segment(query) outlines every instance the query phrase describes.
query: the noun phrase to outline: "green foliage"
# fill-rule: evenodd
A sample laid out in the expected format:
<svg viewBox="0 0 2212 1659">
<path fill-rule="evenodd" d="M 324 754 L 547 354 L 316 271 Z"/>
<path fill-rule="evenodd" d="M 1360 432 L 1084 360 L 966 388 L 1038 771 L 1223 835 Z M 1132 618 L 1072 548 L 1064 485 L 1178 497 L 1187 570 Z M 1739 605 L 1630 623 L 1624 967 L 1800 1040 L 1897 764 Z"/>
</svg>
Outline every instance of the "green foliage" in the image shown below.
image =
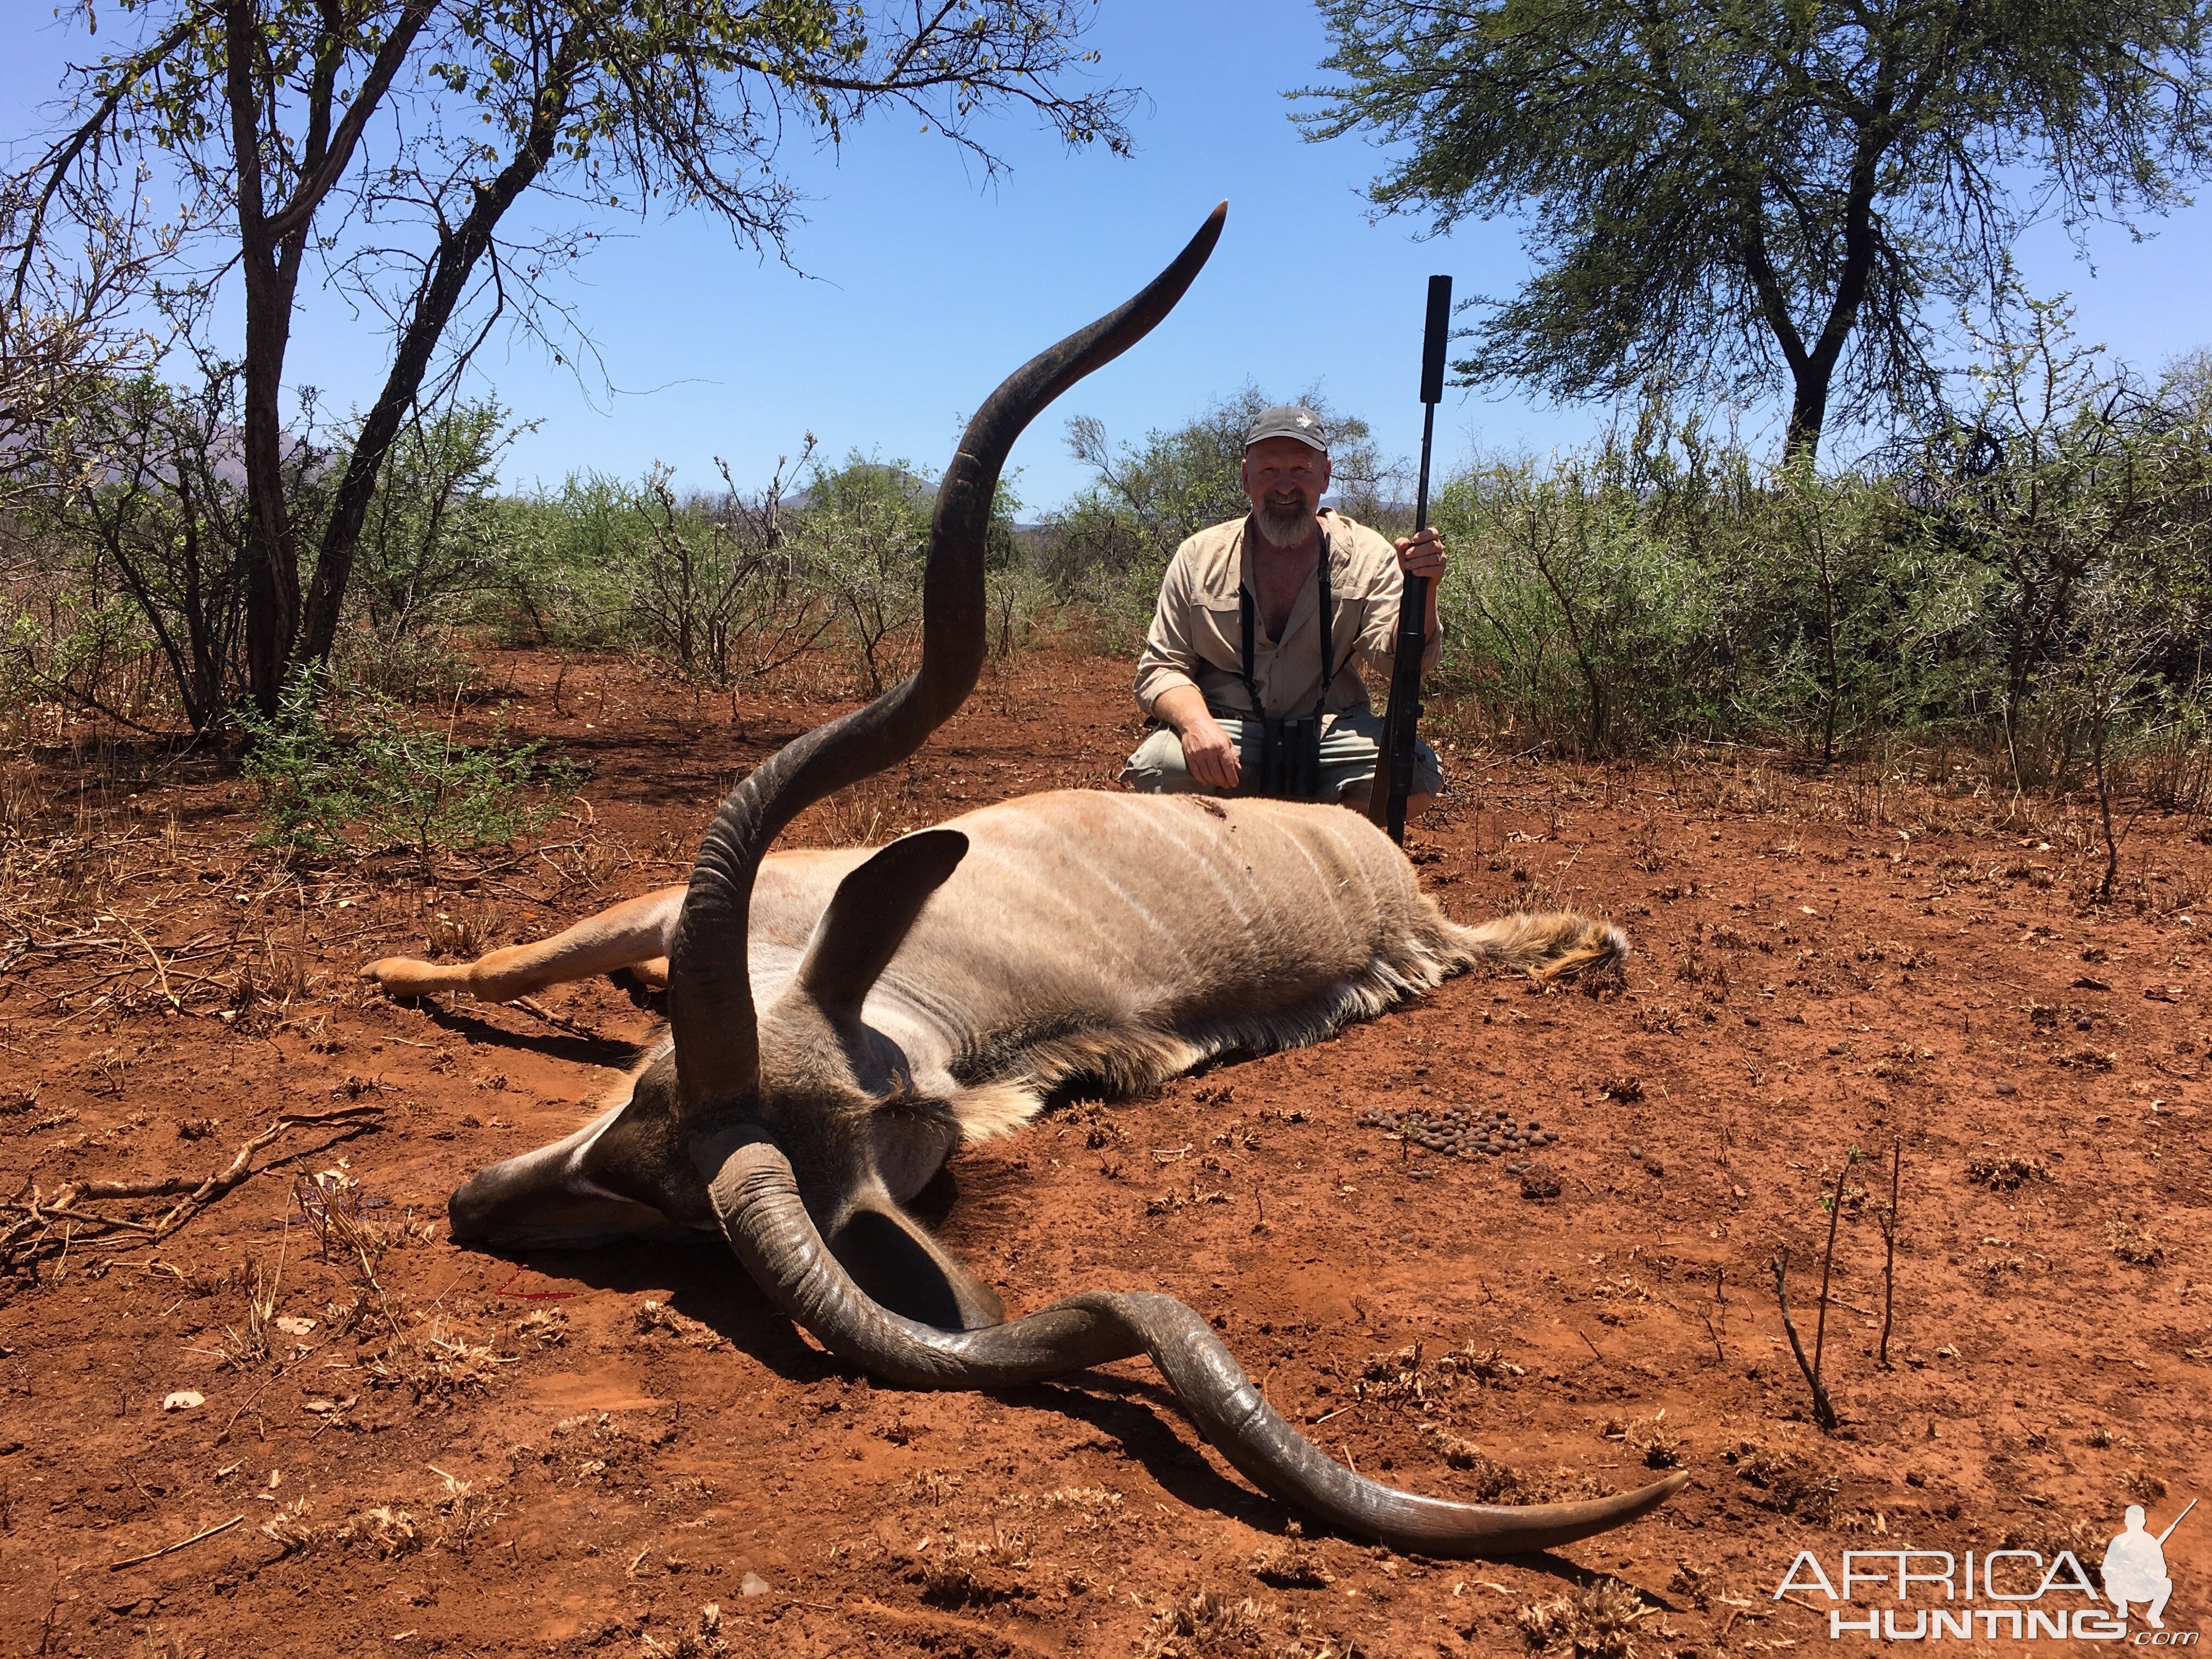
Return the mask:
<svg viewBox="0 0 2212 1659">
<path fill-rule="evenodd" d="M 811 583 L 787 540 L 780 513 L 784 471 L 781 465 L 766 489 L 752 499 L 740 494 L 722 466 L 725 492 L 719 501 L 696 495 L 678 499 L 669 468 L 655 465 L 639 490 L 628 494 L 617 535 L 622 541 L 629 609 L 649 647 L 685 677 L 725 684 L 741 673 L 758 678 L 792 660 L 819 639 L 830 621 L 830 605 Z"/>
<path fill-rule="evenodd" d="M 1791 387 L 1791 447 L 1810 453 L 1832 410 L 1873 417 L 1932 405 L 1928 301 L 1987 296 L 1989 276 L 2024 226 L 2056 210 L 2069 219 L 2171 208 L 2212 161 L 2212 42 L 2195 0 L 2069 0 L 1997 6 L 1983 0 L 1817 0 L 1795 6 L 1643 6 L 1623 1 L 1483 0 L 1443 8 L 1417 0 L 1322 0 L 1337 82 L 1307 94 L 1327 101 L 1306 123 L 1316 140 L 1362 131 L 1392 146 L 1395 158 L 1370 191 L 1384 210 L 1425 212 L 1439 229 L 1467 216 L 1515 215 L 1525 222 L 1535 270 L 1517 295 L 1497 306 L 1458 369 L 1479 383 L 1516 379 L 1566 398 L 1632 395 L 1650 382 L 1738 393 Z"/>
<path fill-rule="evenodd" d="M 1929 439 L 1923 471 L 1930 538 L 1963 551 L 1984 573 L 1988 592 L 1978 617 L 1986 670 L 1978 700 L 2000 720 L 2015 784 L 2065 781 L 2090 750 L 2100 751 L 2114 720 L 2132 724 L 2179 707 L 2201 689 L 2201 643 L 2211 624 L 2212 403 L 2201 376 L 2185 366 L 2154 393 L 2075 340 L 2064 301 L 2034 301 L 2008 284 L 1996 326 L 1984 333 L 1978 409 Z"/>
<path fill-rule="evenodd" d="M 78 611 L 88 615 L 124 602 L 137 612 L 130 635 L 161 664 L 178 708 L 196 732 L 218 725 L 245 678 L 242 631 L 247 587 L 248 507 L 236 476 L 236 436 L 244 410 L 237 365 L 210 361 L 195 388 L 167 386 L 151 376 L 84 381 L 66 409 L 49 412 L 44 451 L 52 486 L 29 505 L 18 524 L 43 546 L 52 593 L 74 589 Z M 285 447 L 283 483 L 302 509 L 313 510 L 326 498 L 311 448 L 297 442 Z M 74 701 L 126 715 L 100 688 L 98 676 L 56 666 L 47 672 L 48 683 Z M 111 629 L 107 641 L 119 646 L 122 634 Z M 107 659 L 96 653 L 89 660 L 94 670 Z"/>
<path fill-rule="evenodd" d="M 621 481 L 602 474 L 570 476 L 557 490 L 499 502 L 514 553 L 504 589 L 482 603 L 473 614 L 507 642 L 584 650 L 616 648 L 640 644 L 646 635 L 630 604 L 643 526 L 638 516 L 636 490 Z"/>
<path fill-rule="evenodd" d="M 1437 687 L 1468 696 L 1491 726 L 1510 728 L 1529 720 L 1544 737 L 1583 752 L 1602 753 L 1700 722 L 1713 688 L 1693 671 L 1710 629 L 1711 576 L 1650 520 L 1610 454 L 1589 469 L 1573 460 L 1547 472 L 1529 465 L 1494 465 L 1447 481 L 1431 514 L 1454 552 L 1438 600 L 1447 636 Z"/>
<path fill-rule="evenodd" d="M 478 848 L 538 834 L 565 805 L 583 773 L 562 757 L 544 756 L 543 743 L 508 744 L 503 711 L 485 743 L 466 745 L 399 705 L 373 697 L 356 701 L 339 727 L 318 708 L 313 680 L 303 672 L 289 681 L 274 720 L 245 709 L 238 717 L 250 740 L 243 770 L 258 790 L 263 843 L 313 855 L 373 852 L 397 845 L 409 848 L 427 865 L 434 853 Z"/>
<path fill-rule="evenodd" d="M 497 469 L 500 454 L 539 422 L 509 423 L 508 410 L 488 397 L 422 415 L 399 430 L 387 453 L 362 532 L 355 563 L 356 605 L 383 647 L 451 617 L 457 599 L 497 592 L 510 586 L 520 555 L 518 517 L 501 510 Z"/>
<path fill-rule="evenodd" d="M 1491 463 L 1446 480 L 1434 514 L 1455 554 L 1440 598 L 1448 633 L 1437 688 L 1468 698 L 1481 725 L 1588 753 L 1613 752 L 1680 735 L 1780 743 L 1815 761 L 1863 750 L 1879 737 L 1999 738 L 2020 785 L 2074 779 L 2111 736 L 2185 730 L 2204 687 L 2196 646 L 2212 623 L 2212 420 L 2194 391 L 2130 398 L 2050 331 L 2033 352 L 1992 358 L 1990 397 L 1978 422 L 1931 436 L 1893 475 L 1820 477 L 1802 459 L 1769 469 L 1650 408 L 1634 432 L 1550 465 Z"/>
<path fill-rule="evenodd" d="M 595 233 L 512 214 L 526 195 L 601 209 L 705 210 L 750 246 L 784 252 L 800 198 L 780 168 L 784 139 L 800 131 L 832 144 L 878 109 L 916 114 L 993 170 L 999 163 L 975 133 L 981 117 L 1010 106 L 1039 117 L 1066 142 L 1126 150 L 1129 90 L 1090 79 L 1094 55 L 1076 47 L 1091 9 L 1079 0 L 995 0 L 910 9 L 808 0 L 586 7 L 517 0 L 463 7 L 409 0 L 310 6 L 286 0 L 122 0 L 123 46 L 70 72 L 71 104 L 45 135 L 13 134 L 29 164 L 0 177 L 0 220 L 16 295 L 69 301 L 59 330 L 25 330 L 0 318 L 0 349 L 32 348 L 43 364 L 128 362 L 145 355 L 81 343 L 86 325 L 128 313 L 135 299 L 207 357 L 228 281 L 243 291 L 246 420 L 238 449 L 252 510 L 244 625 L 251 698 L 271 718 L 289 665 L 332 654 L 368 507 L 410 414 L 441 399 L 502 313 L 539 332 L 568 315 L 547 282 L 597 241 Z M 286 488 L 278 407 L 303 269 L 387 318 L 393 344 L 383 380 L 343 457 L 334 457 L 327 511 L 301 514 Z M 9 435 L 18 377 L 0 363 L 0 436 Z M 101 16 L 93 0 L 77 0 L 63 14 L 95 33 Z M 155 198 L 182 204 L 172 224 L 147 225 Z M 126 301 L 103 299 L 120 270 Z"/>
<path fill-rule="evenodd" d="M 919 623 L 934 484 L 902 461 L 883 465 L 854 453 L 836 471 L 817 471 L 808 486 L 806 504 L 793 532 L 811 582 L 828 598 L 837 616 L 839 630 L 866 695 L 874 696 L 904 674 Z"/>
<path fill-rule="evenodd" d="M 1620 754 L 1681 738 L 1753 742 L 1822 763 L 1905 740 L 1967 744 L 1999 757 L 2018 788 L 2094 787 L 2108 813 L 2116 790 L 2191 811 L 2212 803 L 2212 697 L 2202 645 L 2212 634 L 2212 368 L 2195 359 L 2151 387 L 2072 341 L 2063 302 L 2033 301 L 2007 283 L 1965 409 L 1858 472 L 1821 475 L 1802 454 L 1768 465 L 1656 396 L 1600 445 L 1544 462 L 1489 458 L 1441 470 L 1433 513 L 1451 548 L 1431 715 L 1475 737 L 1579 754 Z M 858 692 L 877 693 L 912 666 L 933 488 L 925 474 L 854 453 L 786 493 L 812 445 L 758 490 L 684 491 L 662 467 L 635 483 L 589 475 L 526 498 L 500 495 L 494 465 L 513 428 L 489 403 L 458 405 L 402 436 L 380 482 L 347 624 L 316 716 L 297 682 L 273 718 L 244 717 L 271 842 L 303 851 L 494 844 L 543 825 L 571 775 L 529 745 L 456 744 L 406 702 L 450 702 L 475 672 L 470 637 L 653 653 L 675 675 L 724 684 L 763 677 L 825 643 L 844 653 Z M 58 480 L 0 525 L 0 715 L 20 726 L 58 703 L 95 707 L 144 726 L 224 725 L 240 703 L 246 506 L 227 449 L 238 413 L 237 376 L 219 371 L 196 398 L 146 379 L 107 382 L 47 430 Z M 988 534 L 985 599 L 991 651 L 1012 657 L 1049 605 L 1068 604 L 1115 651 L 1136 648 L 1166 559 L 1186 535 L 1246 509 L 1236 477 L 1244 427 L 1267 395 L 1253 387 L 1119 450 L 1092 422 L 1072 428 L 1097 478 L 1037 538 L 1013 530 L 1019 503 L 1004 483 Z M 1359 422 L 1336 415 L 1339 497 L 1364 522 L 1398 531 L 1403 477 L 1380 463 Z M 288 487 L 302 513 L 325 509 L 328 475 L 301 444 Z M 2126 811 L 2108 817 L 2108 870 L 2117 869 Z"/>
</svg>

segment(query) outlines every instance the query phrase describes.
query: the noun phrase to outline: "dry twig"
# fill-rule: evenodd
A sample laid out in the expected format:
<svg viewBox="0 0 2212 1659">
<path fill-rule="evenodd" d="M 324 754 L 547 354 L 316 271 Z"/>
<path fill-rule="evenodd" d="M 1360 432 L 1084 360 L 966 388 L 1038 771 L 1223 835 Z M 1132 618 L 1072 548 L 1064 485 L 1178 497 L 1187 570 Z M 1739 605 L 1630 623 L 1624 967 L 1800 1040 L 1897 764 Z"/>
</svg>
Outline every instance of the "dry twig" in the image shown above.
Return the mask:
<svg viewBox="0 0 2212 1659">
<path fill-rule="evenodd" d="M 66 1222 L 70 1237 L 82 1237 L 80 1228 L 94 1228 L 93 1237 L 120 1230 L 138 1233 L 158 1243 L 254 1173 L 252 1157 L 295 1127 L 333 1127 L 350 1134 L 379 1127 L 385 1107 L 374 1103 L 358 1103 L 325 1112 L 283 1115 L 239 1147 L 229 1164 L 194 1185 L 187 1176 L 138 1182 L 69 1182 L 47 1195 L 33 1184 L 12 1199 L 0 1201 L 0 1271 L 15 1271 L 52 1248 L 52 1230 L 56 1222 Z M 156 1221 L 78 1210 L 80 1201 L 177 1196 L 179 1200 Z"/>
<path fill-rule="evenodd" d="M 1786 1246 L 1771 1264 L 1784 1326 L 1792 1351 L 1812 1392 L 1816 1419 L 1824 1431 L 1832 1431 L 1837 1425 L 1837 1417 L 1815 1365 L 1808 1362 L 1790 1312 L 1786 1291 L 1786 1274 L 1789 1255 Z"/>
<path fill-rule="evenodd" d="M 1891 1369 L 1888 1350 L 1893 1317 L 1893 1273 L 1895 1248 L 1899 1223 L 1899 1182 L 1901 1173 L 1901 1137 L 1893 1140 L 1892 1189 L 1889 1206 L 1881 1217 L 1886 1247 L 1884 1277 L 1884 1304 L 1877 1361 L 1882 1370 Z"/>
<path fill-rule="evenodd" d="M 148 1553 L 110 1564 L 111 1571 L 141 1564 L 176 1552 L 216 1535 L 242 1523 L 246 1517 L 241 1514 L 226 1522 Z"/>
<path fill-rule="evenodd" d="M 1831 1220 L 1823 1260 L 1823 1272 L 1816 1317 L 1816 1334 L 1812 1375 L 1816 1392 L 1820 1388 L 1819 1379 L 1823 1367 L 1826 1321 L 1828 1306 L 1833 1255 L 1849 1170 L 1859 1155 L 1856 1147 L 1847 1149 L 1830 1204 Z M 1823 1426 L 1833 1427 L 1832 1420 Z"/>
</svg>

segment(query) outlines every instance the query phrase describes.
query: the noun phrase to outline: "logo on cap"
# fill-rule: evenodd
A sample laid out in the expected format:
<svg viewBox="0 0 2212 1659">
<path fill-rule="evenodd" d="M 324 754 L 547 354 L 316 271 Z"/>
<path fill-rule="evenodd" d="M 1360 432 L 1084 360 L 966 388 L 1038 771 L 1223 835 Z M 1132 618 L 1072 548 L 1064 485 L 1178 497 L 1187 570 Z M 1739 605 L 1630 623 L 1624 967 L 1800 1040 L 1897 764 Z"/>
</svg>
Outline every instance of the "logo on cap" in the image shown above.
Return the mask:
<svg viewBox="0 0 2212 1659">
<path fill-rule="evenodd" d="M 1324 454 L 1328 453 L 1328 433 L 1317 411 L 1301 405 L 1275 405 L 1259 412 L 1245 437 L 1247 447 L 1271 438 L 1290 438 Z"/>
</svg>

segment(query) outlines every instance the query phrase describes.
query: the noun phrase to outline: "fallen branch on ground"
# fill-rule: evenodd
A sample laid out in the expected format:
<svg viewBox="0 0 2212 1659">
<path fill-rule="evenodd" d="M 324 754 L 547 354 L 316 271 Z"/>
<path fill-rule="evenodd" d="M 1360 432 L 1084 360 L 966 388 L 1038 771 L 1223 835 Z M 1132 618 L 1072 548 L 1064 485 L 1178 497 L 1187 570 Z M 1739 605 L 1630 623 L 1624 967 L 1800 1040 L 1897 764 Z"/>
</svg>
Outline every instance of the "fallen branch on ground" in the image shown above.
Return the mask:
<svg viewBox="0 0 2212 1659">
<path fill-rule="evenodd" d="M 141 1235 L 149 1243 L 161 1242 L 253 1174 L 252 1157 L 294 1128 L 330 1127 L 354 1133 L 380 1127 L 385 1106 L 364 1102 L 327 1111 L 283 1115 L 240 1146 L 228 1165 L 195 1184 L 189 1177 L 173 1176 L 146 1181 L 70 1182 L 47 1194 L 34 1186 L 0 1203 L 0 1272 L 15 1272 L 72 1241 L 122 1231 Z M 179 1195 L 178 1201 L 156 1221 L 78 1209 L 80 1203 L 98 1200 L 127 1200 Z M 52 1237 L 56 1224 L 65 1224 L 64 1239 Z"/>
<path fill-rule="evenodd" d="M 227 1522 L 207 1528 L 187 1538 L 143 1554 L 110 1564 L 109 1570 L 112 1571 L 160 1558 L 225 1532 L 243 1522 L 246 1516 L 241 1514 Z"/>
</svg>

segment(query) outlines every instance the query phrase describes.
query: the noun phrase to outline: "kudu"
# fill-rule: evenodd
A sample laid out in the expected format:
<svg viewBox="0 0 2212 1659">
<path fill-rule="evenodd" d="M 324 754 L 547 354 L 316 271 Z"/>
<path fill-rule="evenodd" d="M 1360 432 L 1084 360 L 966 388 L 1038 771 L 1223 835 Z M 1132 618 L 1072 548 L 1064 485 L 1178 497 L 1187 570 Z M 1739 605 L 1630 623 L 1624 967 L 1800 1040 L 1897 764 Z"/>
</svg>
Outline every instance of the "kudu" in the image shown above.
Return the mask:
<svg viewBox="0 0 2212 1659">
<path fill-rule="evenodd" d="M 1608 959 L 1623 947 L 1610 928 L 1572 916 L 1526 917 L 1469 930 L 1446 921 L 1382 832 L 1342 807 L 1063 792 L 1009 801 L 872 850 L 766 854 L 780 831 L 805 806 L 913 753 L 973 688 L 984 647 L 982 541 L 998 473 L 1016 434 L 1060 392 L 1141 338 L 1178 301 L 1218 239 L 1225 203 L 1164 274 L 1125 306 L 1030 362 L 994 392 L 969 424 L 938 494 L 928 548 L 921 670 L 868 706 L 796 738 L 740 782 L 715 812 L 687 888 L 630 902 L 544 945 L 501 952 L 465 969 L 388 959 L 362 970 L 397 995 L 461 985 L 494 997 L 666 954 L 671 1032 L 613 1108 L 563 1141 L 483 1170 L 453 1194 L 454 1238 L 511 1248 L 678 1230 L 719 1230 L 766 1295 L 835 1354 L 890 1383 L 951 1389 L 1014 1387 L 1144 1352 L 1165 1376 L 1206 1438 L 1264 1492 L 1347 1533 L 1439 1556 L 1537 1550 L 1613 1528 L 1653 1510 L 1686 1476 L 1596 1501 L 1513 1508 L 1445 1502 L 1383 1487 L 1326 1458 L 1263 1401 L 1204 1318 L 1164 1294 L 1085 1292 L 1017 1320 L 902 1207 L 959 1144 L 1026 1121 L 1054 1084 L 1082 1074 L 1121 1088 L 1146 1087 L 1217 1054 L 1307 1042 L 1485 957 L 1543 972 Z"/>
</svg>

